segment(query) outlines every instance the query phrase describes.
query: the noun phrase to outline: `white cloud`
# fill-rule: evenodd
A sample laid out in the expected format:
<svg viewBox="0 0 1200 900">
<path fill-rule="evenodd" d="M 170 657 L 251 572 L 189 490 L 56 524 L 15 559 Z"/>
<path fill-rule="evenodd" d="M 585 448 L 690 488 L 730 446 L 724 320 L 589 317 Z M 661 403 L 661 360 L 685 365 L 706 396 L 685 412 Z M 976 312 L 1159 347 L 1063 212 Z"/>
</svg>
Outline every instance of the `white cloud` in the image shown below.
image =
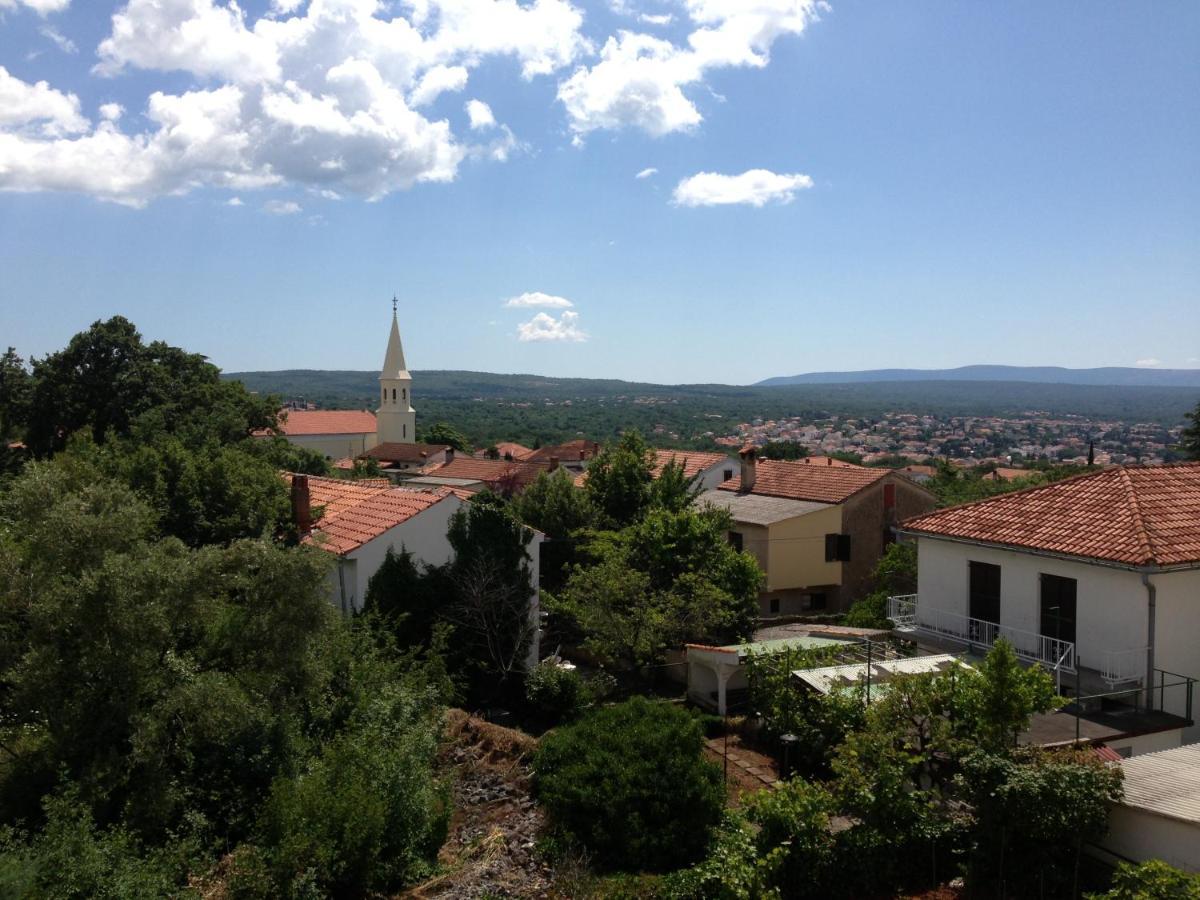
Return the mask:
<svg viewBox="0 0 1200 900">
<path fill-rule="evenodd" d="M 121 104 L 114 102 L 107 102 L 99 106 L 99 112 L 101 116 L 105 121 L 114 122 L 118 121 L 124 113 L 124 109 Z"/>
<path fill-rule="evenodd" d="M 638 20 L 649 25 L 660 26 L 668 26 L 674 21 L 674 17 L 671 13 L 659 14 L 649 14 L 643 13 L 638 15 Z"/>
<path fill-rule="evenodd" d="M 74 41 L 68 38 L 56 29 L 48 25 L 39 28 L 39 33 L 55 44 L 58 49 L 67 54 L 75 54 L 78 50 L 77 46 Z"/>
<path fill-rule="evenodd" d="M 535 291 L 524 293 L 509 299 L 502 305 L 507 308 L 551 308 L 560 309 L 571 308 L 574 304 L 566 298 Z"/>
<path fill-rule="evenodd" d="M 813 183 L 809 176 L 801 174 L 778 174 L 762 169 L 753 169 L 737 175 L 702 172 L 681 180 L 674 190 L 673 199 L 677 205 L 691 207 L 736 204 L 746 204 L 759 207 L 771 202 L 788 203 L 793 200 L 796 191 L 810 188 Z"/>
<path fill-rule="evenodd" d="M 43 16 L 67 9 L 70 4 L 71 0 L 0 0 L 0 10 L 9 9 L 15 9 L 19 6 L 23 6 L 32 10 Z"/>
<path fill-rule="evenodd" d="M 140 118 L 102 119 L 94 125 L 79 115 L 76 96 L 49 87 L 18 82 L 22 104 L 9 102 L 15 88 L 5 82 L 0 100 L 0 191 L 72 190 L 137 207 L 158 196 L 184 193 L 207 185 L 242 190 L 284 184 L 375 199 L 417 183 L 452 181 L 466 158 L 505 160 L 522 144 L 501 124 L 490 142 L 479 147 L 459 139 L 449 122 L 420 112 L 443 92 L 463 90 L 473 69 L 490 57 L 510 58 L 527 79 L 566 67 L 591 48 L 580 32 L 583 15 L 567 0 L 413 0 L 402 4 L 365 0 L 276 0 L 269 13 L 258 15 L 231 0 L 128 0 L 113 13 L 111 31 L 99 44 L 94 74 L 108 78 L 130 69 L 182 73 L 201 87 L 183 94 L 151 93 Z"/>
<path fill-rule="evenodd" d="M 243 201 L 239 197 L 235 196 L 226 201 L 225 205 L 232 207 L 240 207 L 244 205 Z"/>
<path fill-rule="evenodd" d="M 1149 368 L 1158 367 L 1163 364 L 1161 360 L 1150 357 L 1152 358 L 1137 359 L 1134 366 L 1141 368 Z"/>
<path fill-rule="evenodd" d="M 14 140 L 34 139 L 29 136 L 36 134 L 45 137 L 54 137 L 86 131 L 90 124 L 80 111 L 80 102 L 76 95 L 63 93 L 53 88 L 44 80 L 31 84 L 16 78 L 0 65 L 0 138 L 5 137 L 4 131 L 16 131 L 21 135 L 7 135 Z M 0 153 L 0 180 L 4 171 L 4 157 Z"/>
<path fill-rule="evenodd" d="M 421 78 L 410 97 L 410 101 L 413 106 L 423 106 L 432 103 L 441 93 L 461 91 L 466 85 L 469 77 L 468 70 L 462 66 L 453 66 L 437 65 L 427 71 Z"/>
<path fill-rule="evenodd" d="M 495 127 L 497 123 L 492 111 L 488 104 L 476 99 L 471 99 L 464 105 L 469 118 L 469 122 L 471 130 L 482 130 Z"/>
<path fill-rule="evenodd" d="M 557 319 L 546 313 L 538 313 L 530 321 L 517 325 L 518 341 L 525 342 L 556 341 L 579 342 L 586 341 L 588 336 L 578 326 L 578 313 L 564 310 Z"/>
<path fill-rule="evenodd" d="M 263 210 L 271 214 L 284 216 L 289 215 L 294 215 L 302 212 L 302 207 L 294 201 L 269 200 L 263 206 Z"/>
<path fill-rule="evenodd" d="M 636 179 L 644 179 L 657 174 L 658 170 L 654 167 L 648 167 L 638 172 L 635 176 Z"/>
<path fill-rule="evenodd" d="M 692 129 L 703 120 L 699 110 L 682 88 L 702 82 L 708 70 L 737 66 L 761 68 L 768 64 L 770 47 L 780 36 L 800 34 L 825 6 L 818 0 L 682 0 L 693 25 L 685 47 L 645 34 L 623 31 L 606 41 L 597 64 L 579 67 L 569 78 L 560 83 L 558 97 L 567 110 L 570 127 L 577 139 L 597 129 L 636 127 L 653 136 Z M 626 4 L 620 3 L 618 11 L 627 11 Z"/>
<path fill-rule="evenodd" d="M 1185 361 L 1189 364 L 1200 364 L 1200 357 L 1190 357 Z"/>
</svg>

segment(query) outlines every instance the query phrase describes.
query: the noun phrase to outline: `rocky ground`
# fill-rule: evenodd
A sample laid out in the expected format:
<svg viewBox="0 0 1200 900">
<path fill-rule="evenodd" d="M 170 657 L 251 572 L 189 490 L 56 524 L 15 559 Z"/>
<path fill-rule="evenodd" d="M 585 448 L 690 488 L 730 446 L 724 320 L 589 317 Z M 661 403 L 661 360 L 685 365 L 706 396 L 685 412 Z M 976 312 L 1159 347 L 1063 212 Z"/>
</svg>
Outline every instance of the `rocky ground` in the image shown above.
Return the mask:
<svg viewBox="0 0 1200 900">
<path fill-rule="evenodd" d="M 504 728 L 470 716 L 460 710 L 449 711 L 443 763 L 454 784 L 454 813 L 449 836 L 439 856 L 445 873 L 403 895 L 409 898 L 433 898 L 534 897 L 553 893 L 554 870 L 534 851 L 545 817 L 531 796 L 529 763 L 538 742 L 521 731 Z"/>
</svg>

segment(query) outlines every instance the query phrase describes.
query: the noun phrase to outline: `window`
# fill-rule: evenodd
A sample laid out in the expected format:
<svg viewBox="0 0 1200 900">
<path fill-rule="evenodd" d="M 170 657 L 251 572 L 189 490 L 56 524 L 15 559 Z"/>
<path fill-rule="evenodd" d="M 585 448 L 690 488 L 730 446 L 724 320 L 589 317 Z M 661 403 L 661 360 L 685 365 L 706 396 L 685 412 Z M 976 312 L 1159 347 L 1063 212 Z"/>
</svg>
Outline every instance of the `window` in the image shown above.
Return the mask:
<svg viewBox="0 0 1200 900">
<path fill-rule="evenodd" d="M 851 540 L 850 535 L 842 534 L 825 534 L 825 561 L 829 562 L 836 561 L 851 561 Z"/>
<path fill-rule="evenodd" d="M 406 424 L 402 424 L 402 437 L 407 438 L 407 428 Z"/>
<path fill-rule="evenodd" d="M 733 468 L 728 468 L 723 471 L 723 481 L 727 481 L 732 479 L 733 475 Z"/>
<path fill-rule="evenodd" d="M 769 611 L 773 614 L 778 614 L 780 610 L 780 601 L 778 597 L 773 597 L 769 599 Z"/>
<path fill-rule="evenodd" d="M 406 389 L 402 389 L 401 392 L 401 399 L 405 401 L 407 400 L 407 393 Z"/>
<path fill-rule="evenodd" d="M 809 610 L 825 610 L 827 607 L 827 595 L 824 593 L 814 593 L 809 596 Z"/>
<path fill-rule="evenodd" d="M 894 510 L 896 505 L 896 488 L 895 484 L 888 483 L 883 486 L 883 503 L 885 512 Z"/>
<path fill-rule="evenodd" d="M 969 561 L 969 618 L 996 624 L 1000 624 L 1001 570 L 1000 565 Z"/>
<path fill-rule="evenodd" d="M 392 401 L 395 402 L 396 400 L 396 390 L 394 387 L 392 390 Z"/>
<path fill-rule="evenodd" d="M 743 536 L 740 532 L 730 531 L 728 534 L 728 542 L 735 550 L 739 552 L 743 550 L 744 542 Z"/>
<path fill-rule="evenodd" d="M 1041 628 L 1040 633 L 1044 636 L 1072 643 L 1076 641 L 1076 605 L 1077 583 L 1075 579 L 1052 575 L 1040 574 L 1040 596 Z"/>
</svg>

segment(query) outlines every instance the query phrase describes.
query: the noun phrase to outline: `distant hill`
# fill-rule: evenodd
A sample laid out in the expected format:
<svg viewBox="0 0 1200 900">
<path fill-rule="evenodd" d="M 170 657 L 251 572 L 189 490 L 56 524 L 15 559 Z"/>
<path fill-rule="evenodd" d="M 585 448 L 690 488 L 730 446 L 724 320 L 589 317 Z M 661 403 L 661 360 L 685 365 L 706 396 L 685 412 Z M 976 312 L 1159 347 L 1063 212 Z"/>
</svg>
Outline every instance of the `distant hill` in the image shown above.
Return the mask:
<svg viewBox="0 0 1200 900">
<path fill-rule="evenodd" d="M 1076 369 L 1060 367 L 1031 367 L 996 365 L 972 365 L 950 369 L 885 369 L 843 372 L 816 372 L 790 376 L 771 377 L 760 382 L 755 386 L 772 387 L 789 385 L 932 381 L 947 381 L 1032 382 L 1050 384 L 1162 387 L 1200 387 L 1200 369 L 1162 369 L 1119 367 Z"/>
</svg>

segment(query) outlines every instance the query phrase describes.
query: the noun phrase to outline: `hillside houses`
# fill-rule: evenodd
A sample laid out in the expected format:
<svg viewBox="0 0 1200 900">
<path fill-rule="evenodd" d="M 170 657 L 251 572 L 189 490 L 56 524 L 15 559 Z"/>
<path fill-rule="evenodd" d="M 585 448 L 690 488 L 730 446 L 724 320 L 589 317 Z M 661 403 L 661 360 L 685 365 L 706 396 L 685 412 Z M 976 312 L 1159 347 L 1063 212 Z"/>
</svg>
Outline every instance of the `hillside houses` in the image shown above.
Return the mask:
<svg viewBox="0 0 1200 900">
<path fill-rule="evenodd" d="M 934 509 L 934 495 L 891 470 L 834 464 L 814 465 L 804 461 L 758 460 L 756 448 L 748 447 L 740 453 L 739 474 L 700 495 L 697 502 L 728 510 L 734 521 L 730 542 L 754 555 L 767 578 L 760 599 L 763 616 L 844 611 L 867 590 L 870 572 L 892 538 L 892 526 L 900 519 Z"/>
</svg>

